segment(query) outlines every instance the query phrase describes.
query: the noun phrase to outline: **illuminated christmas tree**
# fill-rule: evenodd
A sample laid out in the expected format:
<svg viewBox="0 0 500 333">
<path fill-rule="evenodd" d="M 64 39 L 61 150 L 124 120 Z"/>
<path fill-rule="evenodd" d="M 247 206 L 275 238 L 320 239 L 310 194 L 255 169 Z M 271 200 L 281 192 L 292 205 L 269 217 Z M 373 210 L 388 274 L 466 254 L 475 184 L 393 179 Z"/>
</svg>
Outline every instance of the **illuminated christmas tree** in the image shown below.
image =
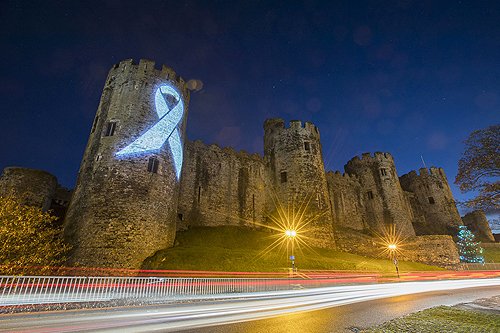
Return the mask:
<svg viewBox="0 0 500 333">
<path fill-rule="evenodd" d="M 484 257 L 482 256 L 483 250 L 481 246 L 480 247 L 480 242 L 476 242 L 474 234 L 465 226 L 459 226 L 458 239 L 457 245 L 459 249 L 460 261 L 468 263 L 484 263 Z"/>
</svg>

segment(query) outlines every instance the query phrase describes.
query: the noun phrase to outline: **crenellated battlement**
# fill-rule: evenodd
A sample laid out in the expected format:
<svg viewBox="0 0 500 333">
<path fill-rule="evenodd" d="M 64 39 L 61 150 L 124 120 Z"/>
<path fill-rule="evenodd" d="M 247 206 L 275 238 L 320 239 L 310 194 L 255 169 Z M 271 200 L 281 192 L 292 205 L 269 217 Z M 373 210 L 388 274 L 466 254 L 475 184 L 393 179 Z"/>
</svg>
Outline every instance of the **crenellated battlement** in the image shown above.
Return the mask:
<svg viewBox="0 0 500 333">
<path fill-rule="evenodd" d="M 433 167 L 428 168 L 420 168 L 418 173 L 414 170 L 410 171 L 410 172 L 399 177 L 401 182 L 404 187 L 408 187 L 410 183 L 417 182 L 428 182 L 431 175 L 432 176 L 437 178 L 441 181 L 447 182 L 446 177 L 444 170 L 440 167 Z"/>
<path fill-rule="evenodd" d="M 339 182 L 359 185 L 359 178 L 355 175 L 354 174 L 342 173 L 341 172 L 337 170 L 338 171 L 329 171 L 326 173 L 327 181 Z"/>
<path fill-rule="evenodd" d="M 267 135 L 272 135 L 282 133 L 286 131 L 304 131 L 309 132 L 315 137 L 319 138 L 319 129 L 311 122 L 307 121 L 303 123 L 302 121 L 298 120 L 291 120 L 287 126 L 285 126 L 285 121 L 280 118 L 271 118 L 265 120 L 264 125 L 264 130 Z"/>
<path fill-rule="evenodd" d="M 121 76 L 128 77 L 132 76 L 143 77 L 149 77 L 154 76 L 174 82 L 182 91 L 185 96 L 189 96 L 189 91 L 187 88 L 185 80 L 180 76 L 170 67 L 162 64 L 161 67 L 157 67 L 155 61 L 144 59 L 140 59 L 138 63 L 131 59 L 127 59 L 115 64 L 109 72 L 106 82 L 106 86 Z"/>
<path fill-rule="evenodd" d="M 352 173 L 352 169 L 356 169 L 361 167 L 365 167 L 369 166 L 373 164 L 385 163 L 394 164 L 394 160 L 391 154 L 387 152 L 377 152 L 373 153 L 365 152 L 360 156 L 356 156 L 349 160 L 345 166 L 345 170 Z"/>
<path fill-rule="evenodd" d="M 426 224 L 416 224 L 417 232 L 423 234 L 453 234 L 457 232 L 454 228 L 462 224 L 456 205 L 449 205 L 453 200 L 453 196 L 450 189 L 447 178 L 442 168 L 434 167 L 430 168 L 420 168 L 419 171 L 411 171 L 399 178 L 402 189 L 413 194 L 414 200 L 414 214 L 424 216 Z"/>
<path fill-rule="evenodd" d="M 231 147 L 222 147 L 215 143 L 210 144 L 208 145 L 204 143 L 200 140 L 193 141 L 189 141 L 185 144 L 193 146 L 196 150 L 201 151 L 203 150 L 210 151 L 220 154 L 225 154 L 233 157 L 237 159 L 244 160 L 259 162 L 263 163 L 263 158 L 260 154 L 256 153 L 250 153 L 244 150 L 237 151 Z"/>
<path fill-rule="evenodd" d="M 65 236 L 75 248 L 70 261 L 93 267 L 124 267 L 139 268 L 145 259 L 159 250 L 173 246 L 176 230 L 184 230 L 192 226 L 255 226 L 271 224 L 273 216 L 280 216 L 275 201 L 285 203 L 309 202 L 302 214 L 305 220 L 311 221 L 307 228 L 310 245 L 325 248 L 334 248 L 339 238 L 333 233 L 341 229 L 383 233 L 388 226 L 394 226 L 401 235 L 412 238 L 415 234 L 414 224 L 423 224 L 420 234 L 449 232 L 447 228 L 460 221 L 444 171 L 435 167 L 413 171 L 398 178 L 393 156 L 386 152 L 365 153 L 354 157 L 344 166 L 345 172 L 325 170 L 320 134 L 317 126 L 310 121 L 293 120 L 286 122 L 281 118 L 271 118 L 264 121 L 264 155 L 187 139 L 185 133 L 189 100 L 189 92 L 186 82 L 171 68 L 146 59 L 127 59 L 116 64 L 110 69 L 81 167 L 77 185 L 66 215 Z M 156 115 L 151 109 L 152 101 L 160 84 L 172 84 L 182 96 L 186 113 L 178 126 L 183 154 L 175 149 L 156 151 L 117 159 L 114 152 L 158 121 Z M 8 187 L 33 186 L 31 177 L 19 177 L 10 179 Z M 183 160 L 180 176 L 174 172 L 175 160 L 180 154 Z M 8 179 L 4 175 L 0 180 L 0 189 Z M 40 190 L 37 195 L 48 197 Z M 176 102 L 169 98 L 168 104 Z M 48 188 L 43 183 L 39 188 Z M 123 197 L 116 193 L 127 193 Z"/>
</svg>

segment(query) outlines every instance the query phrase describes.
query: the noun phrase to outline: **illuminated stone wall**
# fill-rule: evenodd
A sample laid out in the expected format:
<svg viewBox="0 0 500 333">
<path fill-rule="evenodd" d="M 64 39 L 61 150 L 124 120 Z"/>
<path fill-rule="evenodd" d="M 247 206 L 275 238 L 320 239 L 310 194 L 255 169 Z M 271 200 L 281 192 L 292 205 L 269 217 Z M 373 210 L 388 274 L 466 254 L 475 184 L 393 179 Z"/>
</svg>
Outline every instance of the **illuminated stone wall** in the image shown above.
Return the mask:
<svg viewBox="0 0 500 333">
<path fill-rule="evenodd" d="M 368 153 L 364 153 L 361 157 L 355 157 L 348 162 L 345 166 L 346 173 L 356 175 L 359 179 L 362 191 L 362 195 L 365 205 L 366 222 L 371 229 L 379 233 L 383 234 L 389 226 L 395 225 L 397 233 L 406 236 L 414 236 L 415 234 L 412 224 L 413 214 L 410 204 L 401 187 L 392 155 L 388 153 L 376 152 L 373 156 Z"/>
<path fill-rule="evenodd" d="M 264 218 L 265 191 L 264 176 L 264 166 L 262 157 L 257 154 L 250 155 L 244 152 L 237 152 L 230 148 L 221 148 L 216 145 L 207 146 L 200 141 L 187 142 L 185 148 L 185 163 L 183 168 L 178 213 L 178 229 L 183 229 L 193 225 L 214 226 L 228 225 L 241 226 L 256 226 L 262 223 Z"/>
<path fill-rule="evenodd" d="M 342 174 L 338 171 L 334 172 L 327 172 L 326 176 L 327 180 L 333 216 L 333 222 L 335 226 L 351 228 L 357 230 L 367 230 L 369 227 L 366 221 L 365 206 L 361 185 L 358 178 L 354 175 Z"/>
<path fill-rule="evenodd" d="M 128 59 L 114 66 L 109 72 L 81 165 L 77 183 L 66 218 L 65 235 L 74 246 L 72 262 L 87 266 L 138 268 L 145 258 L 158 250 L 173 246 L 176 231 L 195 226 L 216 226 L 227 225 L 255 227 L 272 224 L 273 217 L 278 217 L 277 206 L 287 212 L 290 222 L 303 208 L 302 224 L 307 223 L 305 235 L 309 245 L 328 248 L 335 248 L 335 228 L 374 234 L 383 233 L 391 225 L 406 238 L 416 234 L 411 222 L 431 223 L 432 219 L 444 221 L 456 211 L 454 204 L 443 210 L 436 211 L 431 220 L 424 213 L 423 198 L 428 194 L 413 180 L 401 186 L 392 157 L 389 153 L 364 154 L 349 161 L 345 167 L 345 174 L 325 172 L 319 130 L 314 124 L 291 121 L 288 127 L 282 119 L 267 119 L 264 124 L 264 156 L 249 154 L 185 139 L 189 95 L 183 80 L 167 67 L 156 69 L 153 61 L 142 60 L 137 64 Z M 433 178 L 422 183 L 431 186 L 438 206 L 443 208 L 443 200 L 453 199 L 443 172 L 431 170 L 431 175 L 440 175 L 439 182 Z M 153 156 L 158 162 L 151 173 Z"/>
<path fill-rule="evenodd" d="M 475 239 L 482 242 L 496 242 L 487 219 L 485 213 L 481 210 L 477 210 L 472 212 L 471 212 L 462 217 L 462 221 L 475 236 Z"/>
<path fill-rule="evenodd" d="M 454 268 L 460 263 L 458 250 L 451 236 L 443 235 L 426 235 L 407 238 L 400 245 L 397 256 L 399 261 L 408 261 L 419 262 L 431 265 L 434 265 L 446 268 Z M 383 259 L 390 259 L 390 255 L 379 239 L 351 229 L 341 228 L 337 228 L 337 243 L 340 250 L 352 253 Z"/>
<path fill-rule="evenodd" d="M 414 223 L 415 230 L 418 235 L 443 234 L 456 235 L 458 231 L 458 226 L 463 225 L 445 174 L 442 168 L 431 167 L 430 169 L 421 168 L 418 175 L 414 170 L 400 177 L 400 181 L 402 188 L 406 191 L 413 193 L 411 200 L 415 218 Z"/>
<path fill-rule="evenodd" d="M 184 82 L 172 69 L 165 66 L 155 69 L 155 62 L 141 59 L 138 64 L 129 59 L 114 66 L 108 74 L 80 169 L 76 187 L 66 216 L 65 235 L 74 246 L 71 262 L 86 266 L 139 268 L 144 259 L 160 249 L 172 246 L 175 238 L 179 187 L 178 172 L 174 160 L 179 151 L 166 137 L 174 132 L 165 132 L 175 129 L 178 133 L 182 151 L 189 98 Z M 167 91 L 158 96 L 158 88 L 162 86 L 170 87 L 175 93 Z M 182 106 L 181 117 L 171 116 L 168 111 L 179 113 L 178 106 Z M 150 158 L 155 158 L 157 162 L 152 163 Z M 163 104 L 159 106 L 158 97 Z"/>
<path fill-rule="evenodd" d="M 3 174 L 0 178 L 0 196 L 12 195 L 20 199 L 23 203 L 27 205 L 40 207 L 45 211 L 51 207 L 52 200 L 54 199 L 58 185 L 56 177 L 46 171 L 17 167 L 8 167 L 3 170 Z"/>
<path fill-rule="evenodd" d="M 282 119 L 267 119 L 264 124 L 264 162 L 269 186 L 263 195 L 267 195 L 267 211 L 277 217 L 277 201 L 285 211 L 294 212 L 296 216 L 301 210 L 301 206 L 306 208 L 299 224 L 308 224 L 305 228 L 309 243 L 314 246 L 328 248 L 334 246 L 332 215 L 320 140 L 319 129 L 311 122 L 291 121 L 287 128 Z"/>
</svg>

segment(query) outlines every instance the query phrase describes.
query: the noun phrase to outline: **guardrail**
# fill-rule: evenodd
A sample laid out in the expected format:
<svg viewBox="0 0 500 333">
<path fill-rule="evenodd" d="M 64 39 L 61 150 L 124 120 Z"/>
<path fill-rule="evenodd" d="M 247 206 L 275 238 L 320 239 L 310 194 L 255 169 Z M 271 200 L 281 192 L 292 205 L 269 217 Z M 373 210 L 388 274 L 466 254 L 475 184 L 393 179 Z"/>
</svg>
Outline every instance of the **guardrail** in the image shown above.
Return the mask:
<svg viewBox="0 0 500 333">
<path fill-rule="evenodd" d="M 461 263 L 461 269 L 464 270 L 475 270 L 473 271 L 482 270 L 500 270 L 500 263 Z"/>
<path fill-rule="evenodd" d="M 485 278 L 500 277 L 500 270 L 492 271 L 455 272 L 449 271 L 423 272 L 402 272 L 400 278 L 390 277 L 384 277 L 378 274 L 345 273 L 326 271 L 309 271 L 305 274 L 301 273 L 289 278 L 261 278 L 203 277 L 199 278 L 191 277 L 91 277 L 41 276 L 0 276 L 0 307 L 16 305 L 106 301 L 117 300 L 142 300 L 150 302 L 161 301 L 174 301 L 182 299 L 215 298 L 230 294 L 265 292 L 309 288 L 325 287 L 339 284 L 368 283 L 403 281 L 443 280 L 475 278 Z"/>
<path fill-rule="evenodd" d="M 248 293 L 294 289 L 296 283 L 305 284 L 311 287 L 322 285 L 315 280 L 274 279 L 258 278 L 169 278 L 139 277 L 65 277 L 9 276 L 0 276 L 0 306 L 30 304 L 66 303 L 73 302 L 91 302 L 132 299 L 145 299 L 149 301 L 162 300 L 176 300 L 194 296 L 203 297 L 237 293 Z"/>
</svg>

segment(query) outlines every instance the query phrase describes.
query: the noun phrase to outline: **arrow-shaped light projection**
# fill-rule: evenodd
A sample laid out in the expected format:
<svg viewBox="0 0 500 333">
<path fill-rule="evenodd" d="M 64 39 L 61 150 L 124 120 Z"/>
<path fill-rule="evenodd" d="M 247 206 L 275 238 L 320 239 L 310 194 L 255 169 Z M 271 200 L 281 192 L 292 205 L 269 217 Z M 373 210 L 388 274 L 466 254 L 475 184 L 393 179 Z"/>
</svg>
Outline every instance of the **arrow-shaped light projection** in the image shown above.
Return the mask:
<svg viewBox="0 0 500 333">
<path fill-rule="evenodd" d="M 159 121 L 133 142 L 115 154 L 121 157 L 126 155 L 158 151 L 164 144 L 168 140 L 173 159 L 177 179 L 179 179 L 181 171 L 183 158 L 183 152 L 181 140 L 178 127 L 182 120 L 184 112 L 184 107 L 182 99 L 179 93 L 170 85 L 164 84 L 157 89 L 155 95 L 155 100 L 156 112 L 159 118 Z M 166 102 L 173 99 L 173 103 Z"/>
</svg>

